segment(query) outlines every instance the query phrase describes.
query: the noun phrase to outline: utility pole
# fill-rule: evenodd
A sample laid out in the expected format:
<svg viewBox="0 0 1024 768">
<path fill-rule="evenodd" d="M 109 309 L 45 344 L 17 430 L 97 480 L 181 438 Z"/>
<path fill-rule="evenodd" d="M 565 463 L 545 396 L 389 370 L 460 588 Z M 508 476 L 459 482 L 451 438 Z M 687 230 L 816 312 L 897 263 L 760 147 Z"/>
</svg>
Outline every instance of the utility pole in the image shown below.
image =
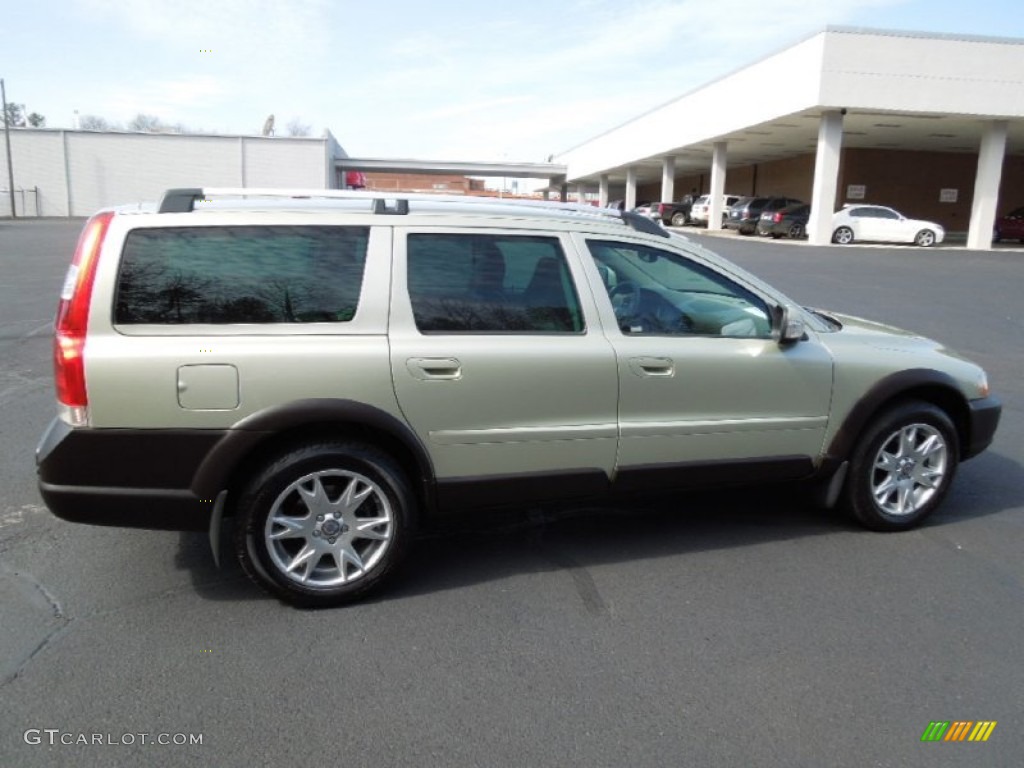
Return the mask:
<svg viewBox="0 0 1024 768">
<path fill-rule="evenodd" d="M 14 191 L 14 182 L 9 129 L 9 118 L 7 106 L 4 82 L 0 77 L 0 100 L 2 104 L 4 119 L 4 127 L 6 147 L 6 155 L 8 171 L 11 214 L 12 219 L 16 217 L 16 213 Z"/>
</svg>

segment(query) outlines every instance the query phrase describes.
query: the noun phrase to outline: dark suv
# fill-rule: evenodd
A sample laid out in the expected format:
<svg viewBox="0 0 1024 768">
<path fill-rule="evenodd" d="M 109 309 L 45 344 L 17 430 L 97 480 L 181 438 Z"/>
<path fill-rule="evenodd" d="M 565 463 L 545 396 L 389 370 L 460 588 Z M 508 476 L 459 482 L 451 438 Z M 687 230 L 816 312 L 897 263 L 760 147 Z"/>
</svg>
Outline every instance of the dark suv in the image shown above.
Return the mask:
<svg viewBox="0 0 1024 768">
<path fill-rule="evenodd" d="M 746 197 L 741 199 L 728 209 L 723 226 L 727 229 L 736 229 L 742 234 L 750 235 L 754 233 L 762 213 L 767 212 L 774 212 L 792 204 L 800 204 L 800 200 L 784 197 Z"/>
</svg>

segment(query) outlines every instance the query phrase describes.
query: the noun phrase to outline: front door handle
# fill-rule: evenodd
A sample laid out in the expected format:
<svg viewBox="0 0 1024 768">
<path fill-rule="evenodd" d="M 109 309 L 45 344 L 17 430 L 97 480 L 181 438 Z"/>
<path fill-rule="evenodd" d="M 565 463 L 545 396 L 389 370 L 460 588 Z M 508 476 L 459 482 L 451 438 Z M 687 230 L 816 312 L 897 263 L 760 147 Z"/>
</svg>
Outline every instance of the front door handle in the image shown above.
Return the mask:
<svg viewBox="0 0 1024 768">
<path fill-rule="evenodd" d="M 408 369 L 413 376 L 422 380 L 457 380 L 461 378 L 462 374 L 461 364 L 459 360 L 454 358 L 409 358 L 406 364 Z"/>
<path fill-rule="evenodd" d="M 636 375 L 644 377 L 672 377 L 674 374 L 674 363 L 671 358 L 657 357 L 645 357 L 630 358 L 629 363 L 631 369 Z"/>
</svg>

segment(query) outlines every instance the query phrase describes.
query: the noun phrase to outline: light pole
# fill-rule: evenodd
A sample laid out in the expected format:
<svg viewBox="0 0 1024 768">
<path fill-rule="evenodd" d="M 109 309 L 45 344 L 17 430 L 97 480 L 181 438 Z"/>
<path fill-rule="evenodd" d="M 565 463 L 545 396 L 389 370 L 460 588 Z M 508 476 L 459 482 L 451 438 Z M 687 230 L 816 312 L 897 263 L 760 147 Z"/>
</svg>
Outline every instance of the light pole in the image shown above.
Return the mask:
<svg viewBox="0 0 1024 768">
<path fill-rule="evenodd" d="M 14 193 L 14 182 L 9 129 L 9 118 L 7 106 L 4 82 L 0 77 L 0 100 L 2 104 L 4 119 L 4 126 L 9 184 L 9 192 L 11 212 L 12 219 L 16 218 L 16 213 Z"/>
</svg>

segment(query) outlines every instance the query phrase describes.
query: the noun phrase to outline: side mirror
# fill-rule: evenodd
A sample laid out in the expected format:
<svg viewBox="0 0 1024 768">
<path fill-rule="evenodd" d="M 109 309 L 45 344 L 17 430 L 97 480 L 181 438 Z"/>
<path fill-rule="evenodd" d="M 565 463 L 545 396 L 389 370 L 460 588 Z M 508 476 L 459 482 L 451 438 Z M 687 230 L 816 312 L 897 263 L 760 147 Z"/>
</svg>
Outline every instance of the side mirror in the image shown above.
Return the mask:
<svg viewBox="0 0 1024 768">
<path fill-rule="evenodd" d="M 775 309 L 774 316 L 775 323 L 773 331 L 780 346 L 792 344 L 804 339 L 806 334 L 805 324 L 803 319 L 798 313 L 788 306 L 780 306 Z"/>
</svg>

